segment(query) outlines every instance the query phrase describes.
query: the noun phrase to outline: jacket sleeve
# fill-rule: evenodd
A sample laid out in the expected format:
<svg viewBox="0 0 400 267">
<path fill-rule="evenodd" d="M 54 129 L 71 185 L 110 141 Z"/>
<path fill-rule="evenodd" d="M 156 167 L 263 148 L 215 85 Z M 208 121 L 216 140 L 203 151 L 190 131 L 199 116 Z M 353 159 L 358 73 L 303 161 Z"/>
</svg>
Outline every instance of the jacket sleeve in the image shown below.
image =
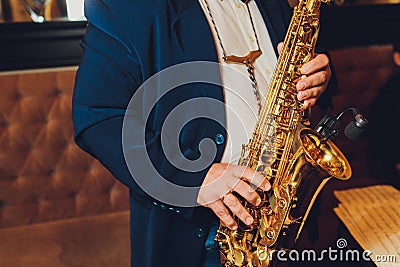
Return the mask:
<svg viewBox="0 0 400 267">
<path fill-rule="evenodd" d="M 158 201 L 143 190 L 133 178 L 131 171 L 128 167 L 123 149 L 122 130 L 127 107 L 131 99 L 144 80 L 141 65 L 140 58 L 135 51 L 135 48 L 127 37 L 116 16 L 109 7 L 103 1 L 89 0 L 85 3 L 86 15 L 88 22 L 86 35 L 82 43 L 84 51 L 79 68 L 77 72 L 73 100 L 73 119 L 75 130 L 75 141 L 84 150 L 96 158 L 119 180 L 128 187 L 134 196 L 151 201 Z M 136 154 L 144 152 L 151 154 L 153 162 L 159 166 L 165 166 L 165 156 L 160 151 L 160 136 L 149 127 L 141 120 L 134 120 L 130 125 L 139 132 L 146 128 L 146 143 L 138 149 Z M 188 184 L 195 187 L 200 185 L 208 169 L 191 174 Z M 193 208 L 179 208 L 179 212 L 187 219 L 191 218 Z M 170 167 L 166 172 L 171 172 L 171 178 L 174 170 Z M 139 106 L 135 112 L 141 112 L 143 108 Z M 137 159 L 142 160 L 144 156 L 138 155 Z M 198 194 L 194 194 L 192 198 L 196 198 Z M 182 177 L 181 173 L 175 177 Z M 152 177 L 141 177 L 147 179 Z"/>
</svg>

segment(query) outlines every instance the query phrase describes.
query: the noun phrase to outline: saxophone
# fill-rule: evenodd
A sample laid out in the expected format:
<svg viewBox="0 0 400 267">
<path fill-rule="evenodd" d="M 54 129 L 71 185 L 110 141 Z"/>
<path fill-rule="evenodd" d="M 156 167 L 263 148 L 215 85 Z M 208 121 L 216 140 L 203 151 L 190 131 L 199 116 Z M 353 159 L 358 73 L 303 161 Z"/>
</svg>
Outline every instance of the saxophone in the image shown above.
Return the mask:
<svg viewBox="0 0 400 267">
<path fill-rule="evenodd" d="M 272 188 L 269 192 L 265 192 L 260 189 L 256 189 L 262 200 L 260 206 L 253 206 L 238 195 L 236 195 L 254 219 L 254 223 L 250 226 L 245 225 L 239 219 L 235 218 L 239 226 L 237 230 L 232 230 L 220 224 L 215 238 L 219 245 L 222 265 L 228 267 L 234 266 L 257 267 L 273 266 L 278 262 L 276 254 L 279 250 L 287 250 L 293 248 L 300 234 L 306 219 L 318 194 L 331 177 L 335 177 L 341 180 L 349 179 L 352 171 L 349 163 L 345 157 L 332 141 L 322 138 L 317 132 L 304 126 L 306 122 L 305 116 L 307 111 L 302 103 L 297 100 L 296 82 L 301 78 L 300 67 L 314 56 L 314 51 L 319 30 L 319 11 L 321 2 L 329 2 L 329 0 L 300 0 L 294 11 L 284 42 L 283 50 L 279 57 L 256 127 L 248 144 L 243 146 L 239 165 L 247 166 L 261 173 L 270 181 Z"/>
</svg>

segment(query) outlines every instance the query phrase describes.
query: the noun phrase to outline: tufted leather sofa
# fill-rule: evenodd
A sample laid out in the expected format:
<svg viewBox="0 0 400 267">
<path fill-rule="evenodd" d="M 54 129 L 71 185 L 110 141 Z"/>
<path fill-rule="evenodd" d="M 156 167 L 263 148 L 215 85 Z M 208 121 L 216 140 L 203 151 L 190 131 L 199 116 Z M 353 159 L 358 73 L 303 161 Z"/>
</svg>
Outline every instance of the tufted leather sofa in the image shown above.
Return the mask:
<svg viewBox="0 0 400 267">
<path fill-rule="evenodd" d="M 97 161 L 77 147 L 73 140 L 73 127 L 71 119 L 71 101 L 76 68 L 16 72 L 0 74 L 0 237 L 0 266 L 8 267 L 17 266 L 109 266 L 122 266 L 121 260 L 127 265 L 129 258 L 129 234 L 128 193 L 126 188 L 114 179 L 110 173 Z M 114 254 L 113 264 L 109 264 L 112 245 L 105 245 L 116 239 L 115 244 L 123 244 L 125 259 L 120 259 Z M 120 229 L 105 232 L 104 229 L 112 229 L 118 225 Z M 90 237 L 92 245 L 85 241 L 85 236 Z M 31 248 L 24 251 L 25 246 Z M 37 249 L 32 251 L 32 245 Z"/>
<path fill-rule="evenodd" d="M 71 110 L 71 99 L 76 68 L 35 71 L 4 73 L 0 75 L 0 266 L 51 266 L 120 267 L 129 265 L 129 222 L 127 189 L 118 182 L 95 160 L 80 150 L 72 140 L 73 130 L 70 116 Z M 335 66 L 340 88 L 334 98 L 334 109 L 327 112 L 336 114 L 346 107 L 353 106 L 359 108 L 363 114 L 367 114 L 370 105 L 386 78 L 395 71 L 391 61 L 391 46 L 374 46 L 343 49 L 331 51 L 332 60 Z M 334 189 L 352 187 L 381 182 L 375 177 L 371 177 L 366 167 L 366 151 L 367 137 L 354 141 L 349 141 L 342 135 L 334 141 L 344 152 L 351 162 L 354 174 L 352 179 L 347 182 L 332 181 L 325 187 L 315 208 L 318 215 L 318 228 L 321 236 L 311 245 L 326 248 L 336 243 L 339 222 L 331 209 L 337 204 L 332 193 Z M 325 111 L 314 109 L 312 116 L 314 124 L 321 119 Z"/>
</svg>

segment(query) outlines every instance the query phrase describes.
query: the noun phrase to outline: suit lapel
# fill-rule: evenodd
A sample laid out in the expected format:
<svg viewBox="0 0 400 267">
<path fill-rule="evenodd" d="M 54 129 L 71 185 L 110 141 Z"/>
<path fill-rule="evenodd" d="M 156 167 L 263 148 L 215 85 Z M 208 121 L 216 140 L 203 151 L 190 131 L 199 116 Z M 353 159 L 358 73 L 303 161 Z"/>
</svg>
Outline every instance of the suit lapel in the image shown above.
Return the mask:
<svg viewBox="0 0 400 267">
<path fill-rule="evenodd" d="M 218 60 L 213 37 L 207 21 L 197 0 L 169 0 L 169 4 L 172 9 L 172 14 L 171 25 L 175 40 L 180 48 L 186 61 L 201 60 L 212 61 L 217 62 Z M 286 32 L 287 22 L 284 17 L 281 9 L 280 2 L 276 0 L 255 0 L 269 32 L 275 51 L 278 42 L 283 41 Z"/>
<path fill-rule="evenodd" d="M 170 20 L 172 37 L 182 55 L 185 62 L 200 61 L 207 61 L 218 62 L 218 58 L 213 36 L 206 18 L 200 5 L 197 0 L 168 0 L 170 8 Z M 278 42 L 283 41 L 287 26 L 281 11 L 279 2 L 275 0 L 255 0 L 269 32 L 276 54 Z M 223 101 L 223 95 L 222 90 L 209 90 L 210 86 L 200 86 L 203 94 Z"/>
<path fill-rule="evenodd" d="M 205 16 L 198 1 L 199 0 L 169 0 L 169 3 L 174 13 L 174 14 L 171 20 L 171 28 L 174 35 L 173 37 L 177 43 L 181 51 L 185 61 L 209 61 L 218 62 L 217 54 L 212 34 Z"/>
<path fill-rule="evenodd" d="M 185 62 L 205 61 L 208 62 L 218 62 L 218 57 L 211 30 L 201 7 L 197 0 L 169 0 L 169 4 L 173 12 L 171 19 L 171 31 L 175 42 L 182 55 Z M 208 97 L 216 99 L 222 102 L 224 101 L 223 91 L 221 85 L 220 71 L 218 65 L 213 65 L 210 69 L 206 67 L 202 71 L 198 71 L 198 64 L 192 71 L 194 81 L 204 80 L 205 76 L 210 81 L 218 83 L 219 85 L 196 83 L 202 95 Z M 209 108 L 217 114 L 221 114 L 221 109 L 213 104 L 209 104 Z"/>
<path fill-rule="evenodd" d="M 276 53 L 278 56 L 277 47 L 278 43 L 284 40 L 287 25 L 286 24 L 287 22 L 283 16 L 281 7 L 279 2 L 275 0 L 255 0 L 266 25 L 273 45 Z"/>
</svg>

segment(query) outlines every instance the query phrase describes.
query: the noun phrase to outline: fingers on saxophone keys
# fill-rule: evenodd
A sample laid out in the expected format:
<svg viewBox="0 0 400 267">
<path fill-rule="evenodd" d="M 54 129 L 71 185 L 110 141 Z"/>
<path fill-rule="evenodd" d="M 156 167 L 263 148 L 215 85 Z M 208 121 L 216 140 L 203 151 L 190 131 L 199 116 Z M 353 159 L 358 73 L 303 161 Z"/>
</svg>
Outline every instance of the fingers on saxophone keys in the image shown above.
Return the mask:
<svg viewBox="0 0 400 267">
<path fill-rule="evenodd" d="M 240 194 L 240 195 L 246 199 L 246 201 L 252 204 L 258 206 L 260 203 L 261 205 L 261 199 L 260 197 L 252 187 L 246 182 L 242 180 L 240 180 L 236 185 L 233 190 Z"/>
<path fill-rule="evenodd" d="M 319 70 L 326 68 L 329 64 L 329 59 L 327 55 L 325 54 L 317 54 L 315 57 L 308 62 L 303 65 L 300 70 L 302 74 L 304 74 L 308 75 L 318 71 Z"/>
<path fill-rule="evenodd" d="M 264 190 L 267 191 L 271 189 L 271 186 L 268 180 L 262 175 L 256 171 L 248 167 L 242 166 L 237 166 L 234 171 L 234 175 L 238 178 L 242 179 L 250 183 L 255 186 Z"/>
<path fill-rule="evenodd" d="M 283 42 L 279 42 L 281 43 L 278 43 L 277 49 L 279 54 L 279 56 L 282 52 L 284 47 L 284 43 Z"/>
<path fill-rule="evenodd" d="M 223 225 L 227 226 L 228 228 L 232 230 L 236 230 L 238 227 L 237 223 L 235 221 L 227 208 L 221 200 L 217 201 L 216 201 L 208 205 L 208 206 L 217 216 L 221 221 Z"/>
<path fill-rule="evenodd" d="M 304 101 L 304 107 L 307 108 L 314 106 L 316 104 L 317 98 L 311 98 L 313 99 L 308 99 Z"/>
<path fill-rule="evenodd" d="M 310 76 L 301 80 L 296 84 L 297 90 L 301 93 L 308 92 L 308 95 L 304 94 L 304 98 L 310 97 L 314 97 L 318 96 L 323 92 L 324 86 L 329 80 L 330 79 L 330 75 L 328 71 L 322 71 L 315 73 Z"/>
<path fill-rule="evenodd" d="M 254 220 L 244 207 L 242 205 L 240 202 L 233 194 L 229 193 L 230 194 L 225 195 L 222 200 L 224 204 L 228 207 L 230 211 L 246 224 L 248 225 L 252 224 Z"/>
</svg>

